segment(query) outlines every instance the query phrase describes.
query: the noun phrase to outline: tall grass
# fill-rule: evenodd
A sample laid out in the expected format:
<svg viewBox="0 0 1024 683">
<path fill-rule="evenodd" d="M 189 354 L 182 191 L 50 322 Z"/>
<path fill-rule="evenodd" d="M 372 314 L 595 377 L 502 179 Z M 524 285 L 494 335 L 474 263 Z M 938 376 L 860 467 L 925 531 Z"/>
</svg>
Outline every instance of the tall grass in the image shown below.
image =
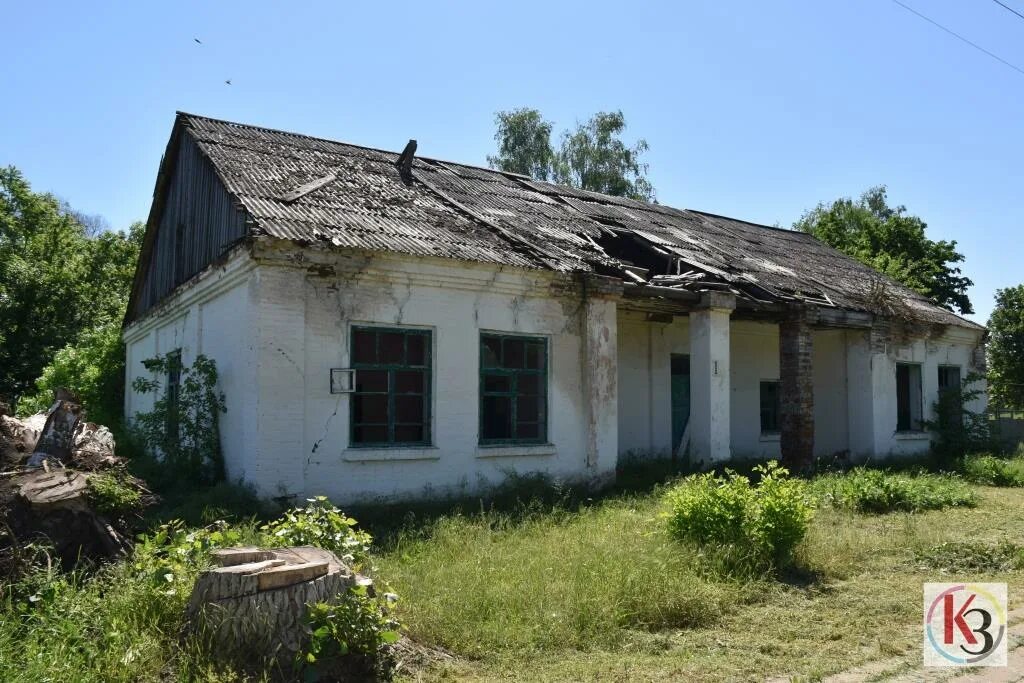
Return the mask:
<svg viewBox="0 0 1024 683">
<path fill-rule="evenodd" d="M 867 513 L 917 512 L 955 507 L 973 507 L 977 502 L 977 496 L 964 481 L 954 475 L 919 472 L 915 473 L 900 473 L 862 468 L 856 468 L 847 473 L 826 475 L 817 478 L 813 483 L 813 488 L 822 499 L 837 506 Z"/>
<path fill-rule="evenodd" d="M 1018 455 L 1012 458 L 1003 458 L 988 454 L 964 456 L 961 466 L 964 478 L 974 483 L 991 486 L 1012 487 L 1024 487 L 1024 456 Z"/>
<path fill-rule="evenodd" d="M 501 650 L 536 651 L 569 648 L 615 648 L 623 642 L 625 632 L 709 625 L 731 607 L 754 594 L 747 582 L 721 578 L 715 570 L 714 561 L 695 546 L 674 541 L 663 530 L 653 499 L 626 498 L 571 513 L 528 516 L 495 513 L 445 518 L 435 523 L 428 532 L 398 538 L 390 552 L 378 561 L 379 570 L 401 596 L 400 615 L 414 639 L 444 646 L 473 657 Z"/>
</svg>

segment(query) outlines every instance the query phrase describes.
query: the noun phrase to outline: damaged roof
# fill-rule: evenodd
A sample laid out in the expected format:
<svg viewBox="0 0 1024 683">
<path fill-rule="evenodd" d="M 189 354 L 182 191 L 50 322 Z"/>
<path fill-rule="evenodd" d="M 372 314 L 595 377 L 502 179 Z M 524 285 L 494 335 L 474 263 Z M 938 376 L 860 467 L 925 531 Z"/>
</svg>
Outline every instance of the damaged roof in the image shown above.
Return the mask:
<svg viewBox="0 0 1024 683">
<path fill-rule="evenodd" d="M 189 132 L 245 215 L 250 233 L 307 243 L 458 259 L 558 271 L 615 274 L 630 282 L 694 291 L 725 290 L 756 302 L 777 303 L 803 301 L 823 306 L 911 317 L 922 322 L 981 327 L 931 303 L 928 299 L 804 233 L 765 226 L 698 211 L 683 210 L 536 181 L 511 173 L 419 157 L 412 159 L 411 174 L 403 176 L 396 164 L 400 154 L 301 135 L 179 113 L 176 124 Z"/>
</svg>

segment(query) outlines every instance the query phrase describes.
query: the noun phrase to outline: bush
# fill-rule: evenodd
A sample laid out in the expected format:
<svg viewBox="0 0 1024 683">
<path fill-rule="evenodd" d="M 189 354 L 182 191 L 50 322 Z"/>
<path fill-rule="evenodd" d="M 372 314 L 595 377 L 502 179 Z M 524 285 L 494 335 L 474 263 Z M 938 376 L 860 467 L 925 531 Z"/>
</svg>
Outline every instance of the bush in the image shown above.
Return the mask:
<svg viewBox="0 0 1024 683">
<path fill-rule="evenodd" d="M 386 594 L 381 597 L 371 594 L 365 586 L 352 586 L 349 591 L 332 602 L 309 605 L 307 614 L 309 641 L 305 650 L 296 656 L 296 667 L 303 675 L 304 680 L 389 680 L 395 664 L 388 647 L 399 640 L 399 624 L 392 615 L 393 594 Z"/>
<path fill-rule="evenodd" d="M 90 504 L 98 512 L 105 515 L 121 515 L 139 509 L 142 501 L 141 493 L 126 480 L 124 476 L 112 473 L 92 474 L 87 481 Z"/>
<path fill-rule="evenodd" d="M 689 477 L 666 494 L 669 510 L 667 517 L 669 531 L 674 537 L 704 543 L 735 546 L 756 558 L 778 561 L 788 559 L 799 542 L 803 539 L 813 515 L 813 504 L 803 481 L 789 478 L 788 471 L 773 461 L 764 466 L 755 467 L 753 471 L 761 477 L 758 484 L 752 485 L 747 477 L 728 471 L 724 477 L 708 473 Z"/>
<path fill-rule="evenodd" d="M 951 474 L 929 474 L 925 473 L 907 474 L 861 468 L 856 468 L 847 473 L 820 478 L 818 487 L 823 490 L 823 496 L 832 500 L 833 504 L 861 512 L 882 513 L 897 511 L 915 512 L 961 506 L 972 507 L 976 505 L 977 497 L 963 481 Z"/>
<path fill-rule="evenodd" d="M 981 455 L 971 455 L 963 458 L 961 468 L 963 475 L 967 480 L 978 484 L 1003 487 L 1019 487 L 1024 486 L 1024 458 L 1002 458 L 987 454 Z"/>
<path fill-rule="evenodd" d="M 357 522 L 343 513 L 323 496 L 319 496 L 306 501 L 310 504 L 304 508 L 295 508 L 286 512 L 281 518 L 260 528 L 270 536 L 270 541 L 290 546 L 312 545 L 331 551 L 344 561 L 357 567 L 365 563 L 368 557 L 369 547 L 372 540 L 368 533 L 354 529 Z"/>
<path fill-rule="evenodd" d="M 19 415 L 27 415 L 47 410 L 53 402 L 55 391 L 62 387 L 69 389 L 78 397 L 90 421 L 113 427 L 121 423 L 124 403 L 124 392 L 125 356 L 120 324 L 110 322 L 83 333 L 77 342 L 58 350 L 35 383 L 36 392 L 24 395 L 18 402 L 17 411 Z"/>
</svg>

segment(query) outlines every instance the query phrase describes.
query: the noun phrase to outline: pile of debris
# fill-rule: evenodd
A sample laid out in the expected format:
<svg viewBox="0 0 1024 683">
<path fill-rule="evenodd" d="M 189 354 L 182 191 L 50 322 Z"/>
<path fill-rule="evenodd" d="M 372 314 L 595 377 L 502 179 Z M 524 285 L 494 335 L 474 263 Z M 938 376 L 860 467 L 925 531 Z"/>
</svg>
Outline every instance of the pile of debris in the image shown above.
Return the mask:
<svg viewBox="0 0 1024 683">
<path fill-rule="evenodd" d="M 13 416 L 8 406 L 0 403 L 0 577 L 14 572 L 27 544 L 43 540 L 65 567 L 70 568 L 83 558 L 93 560 L 122 555 L 131 547 L 123 520 L 109 520 L 95 511 L 90 503 L 89 479 L 118 472 L 119 477 L 148 495 L 143 483 L 123 475 L 124 460 L 115 455 L 115 439 L 107 427 L 84 421 L 81 406 L 67 392 L 60 392 L 49 410 L 23 419 Z"/>
</svg>

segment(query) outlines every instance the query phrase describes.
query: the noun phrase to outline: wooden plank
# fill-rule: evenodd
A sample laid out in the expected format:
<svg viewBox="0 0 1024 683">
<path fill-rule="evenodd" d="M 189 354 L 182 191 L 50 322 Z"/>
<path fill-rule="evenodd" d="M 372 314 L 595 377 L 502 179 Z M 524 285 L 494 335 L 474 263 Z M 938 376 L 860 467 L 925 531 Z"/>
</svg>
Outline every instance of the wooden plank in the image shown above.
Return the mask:
<svg viewBox="0 0 1024 683">
<path fill-rule="evenodd" d="M 275 555 L 273 551 L 261 549 L 256 547 L 240 547 L 234 548 L 214 550 L 211 554 L 212 560 L 218 565 L 222 567 L 262 561 L 274 559 Z"/>
<path fill-rule="evenodd" d="M 309 562 L 304 564 L 285 565 L 268 569 L 256 574 L 259 591 L 271 590 L 309 581 L 328 574 L 329 562 Z"/>
<path fill-rule="evenodd" d="M 287 565 L 286 561 L 282 559 L 269 559 L 266 560 L 226 566 L 217 568 L 211 571 L 219 573 L 224 573 L 246 575 L 257 574 L 265 570 L 272 568 Z"/>
<path fill-rule="evenodd" d="M 291 203 L 304 196 L 320 188 L 337 179 L 336 174 L 331 174 L 304 184 L 281 196 L 280 200 L 287 203 Z"/>
</svg>

